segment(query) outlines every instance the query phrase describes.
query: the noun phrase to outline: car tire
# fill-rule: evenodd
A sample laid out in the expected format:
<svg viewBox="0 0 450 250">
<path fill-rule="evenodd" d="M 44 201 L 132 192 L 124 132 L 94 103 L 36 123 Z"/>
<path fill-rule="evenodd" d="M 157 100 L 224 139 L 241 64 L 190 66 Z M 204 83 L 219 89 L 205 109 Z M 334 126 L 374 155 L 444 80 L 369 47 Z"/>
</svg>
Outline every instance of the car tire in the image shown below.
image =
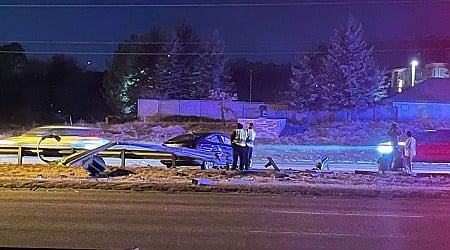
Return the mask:
<svg viewBox="0 0 450 250">
<path fill-rule="evenodd" d="M 204 170 L 210 169 L 214 168 L 214 162 L 208 161 L 203 161 L 202 166 L 201 164 L 201 169 Z"/>
</svg>

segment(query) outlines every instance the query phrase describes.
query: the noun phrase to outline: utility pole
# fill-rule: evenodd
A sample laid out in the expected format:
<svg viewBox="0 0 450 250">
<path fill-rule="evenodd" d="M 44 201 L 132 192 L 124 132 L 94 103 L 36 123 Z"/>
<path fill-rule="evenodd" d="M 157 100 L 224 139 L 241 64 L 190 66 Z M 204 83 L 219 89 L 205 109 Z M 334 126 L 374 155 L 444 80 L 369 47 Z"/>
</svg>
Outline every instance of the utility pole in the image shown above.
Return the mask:
<svg viewBox="0 0 450 250">
<path fill-rule="evenodd" d="M 249 101 L 251 104 L 252 100 L 252 87 L 253 73 L 252 75 L 253 70 L 251 69 L 250 68 L 250 73 L 249 88 Z"/>
</svg>

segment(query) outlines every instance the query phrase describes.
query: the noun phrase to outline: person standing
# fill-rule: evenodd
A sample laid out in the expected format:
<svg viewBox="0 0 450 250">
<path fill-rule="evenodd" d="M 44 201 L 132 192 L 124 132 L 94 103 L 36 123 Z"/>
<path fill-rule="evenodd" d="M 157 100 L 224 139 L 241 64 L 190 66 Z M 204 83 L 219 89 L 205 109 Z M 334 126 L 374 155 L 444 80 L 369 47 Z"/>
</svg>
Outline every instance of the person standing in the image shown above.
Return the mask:
<svg viewBox="0 0 450 250">
<path fill-rule="evenodd" d="M 401 153 L 402 153 L 398 145 L 399 139 L 400 134 L 401 136 L 401 132 L 397 124 L 393 123 L 387 134 L 393 150 L 392 151 L 390 159 L 391 159 L 389 166 L 391 170 L 397 170 L 403 168 L 402 163 L 403 161 Z"/>
<path fill-rule="evenodd" d="M 239 158 L 239 169 L 242 170 L 244 169 L 244 165 L 246 161 L 246 136 L 247 138 L 246 132 L 243 128 L 243 126 L 241 123 L 237 123 L 237 127 L 236 128 L 233 132 L 231 136 L 233 153 L 233 157 L 232 170 L 237 170 L 237 164 Z"/>
<path fill-rule="evenodd" d="M 416 140 L 412 135 L 411 131 L 407 131 L 406 136 L 407 134 L 407 138 L 405 142 L 405 147 L 404 154 L 405 164 L 407 169 L 406 169 L 408 173 L 412 173 L 412 161 L 413 159 L 416 155 Z"/>
<path fill-rule="evenodd" d="M 254 129 L 254 125 L 253 123 L 249 123 L 246 132 L 247 136 L 246 143 L 246 158 L 245 169 L 247 170 L 252 166 L 253 160 L 252 162 L 252 157 L 254 146 L 254 142 L 256 138 L 256 133 Z"/>
<path fill-rule="evenodd" d="M 389 137 L 389 139 L 393 148 L 398 149 L 399 136 L 401 135 L 401 132 L 398 127 L 397 124 L 393 123 L 391 126 L 391 127 L 387 133 Z"/>
</svg>

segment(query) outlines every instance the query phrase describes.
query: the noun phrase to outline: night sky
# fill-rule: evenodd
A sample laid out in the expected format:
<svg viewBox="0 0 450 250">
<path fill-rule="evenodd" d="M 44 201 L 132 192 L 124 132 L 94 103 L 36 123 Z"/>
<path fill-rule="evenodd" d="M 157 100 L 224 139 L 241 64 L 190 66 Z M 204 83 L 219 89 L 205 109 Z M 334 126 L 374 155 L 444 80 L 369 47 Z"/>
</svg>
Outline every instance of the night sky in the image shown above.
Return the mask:
<svg viewBox="0 0 450 250">
<path fill-rule="evenodd" d="M 183 18 L 187 18 L 196 31 L 205 39 L 216 28 L 227 43 L 227 53 L 242 53 L 242 55 L 229 55 L 236 57 L 246 57 L 252 60 L 267 62 L 284 63 L 292 61 L 297 55 L 290 53 L 310 50 L 314 44 L 326 43 L 334 28 L 344 25 L 350 13 L 362 22 L 367 40 L 385 41 L 422 38 L 431 35 L 450 38 L 450 0 L 435 1 L 431 0 L 406 1 L 362 0 L 294 1 L 212 1 L 173 1 L 169 0 L 153 1 L 135 1 L 131 0 L 101 1 L 97 0 L 75 1 L 13 1 L 1 0 L 0 5 L 0 45 L 17 40 L 28 52 L 40 52 L 29 56 L 47 57 L 54 53 L 72 54 L 78 58 L 82 64 L 92 60 L 91 68 L 104 70 L 106 61 L 110 60 L 118 42 L 128 38 L 133 33 L 147 32 L 153 24 L 159 24 L 166 30 L 170 29 Z M 93 5 L 158 5 L 163 4 L 167 6 L 109 7 L 99 6 L 93 7 Z M 57 6 L 41 6 L 33 7 L 24 5 L 39 5 L 78 5 L 77 7 Z M 242 3 L 259 3 L 257 5 L 238 5 Z M 172 5 L 188 4 L 191 6 L 179 7 Z M 107 53 L 106 55 L 96 55 L 88 53 Z M 270 5 L 270 3 L 284 3 L 281 5 Z M 73 53 L 87 53 L 86 55 L 77 55 Z M 234 3 L 237 5 L 220 5 Z M 315 4 L 300 4 L 306 2 Z"/>
</svg>

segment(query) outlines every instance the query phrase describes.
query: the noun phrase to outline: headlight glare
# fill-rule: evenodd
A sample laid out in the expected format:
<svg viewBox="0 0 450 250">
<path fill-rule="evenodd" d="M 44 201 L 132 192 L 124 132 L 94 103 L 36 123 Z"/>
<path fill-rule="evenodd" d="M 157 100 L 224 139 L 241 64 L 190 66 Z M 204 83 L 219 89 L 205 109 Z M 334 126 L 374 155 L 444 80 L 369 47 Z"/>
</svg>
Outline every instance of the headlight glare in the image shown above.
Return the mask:
<svg viewBox="0 0 450 250">
<path fill-rule="evenodd" d="M 379 153 L 384 154 L 389 154 L 393 152 L 393 148 L 390 142 L 385 142 L 387 143 L 382 143 L 378 145 L 377 150 Z"/>
</svg>

